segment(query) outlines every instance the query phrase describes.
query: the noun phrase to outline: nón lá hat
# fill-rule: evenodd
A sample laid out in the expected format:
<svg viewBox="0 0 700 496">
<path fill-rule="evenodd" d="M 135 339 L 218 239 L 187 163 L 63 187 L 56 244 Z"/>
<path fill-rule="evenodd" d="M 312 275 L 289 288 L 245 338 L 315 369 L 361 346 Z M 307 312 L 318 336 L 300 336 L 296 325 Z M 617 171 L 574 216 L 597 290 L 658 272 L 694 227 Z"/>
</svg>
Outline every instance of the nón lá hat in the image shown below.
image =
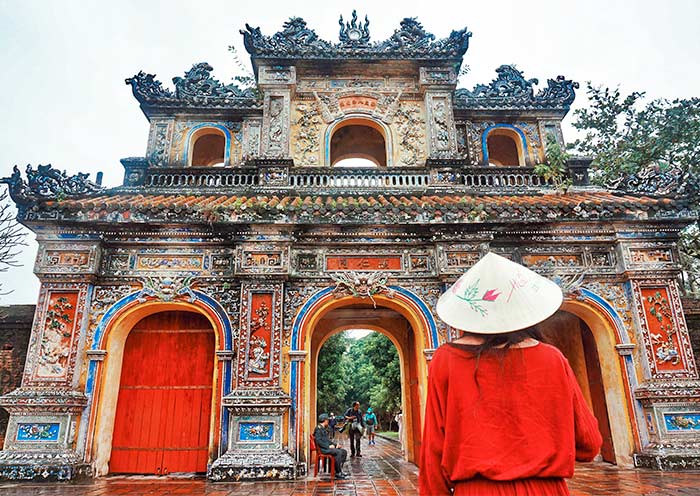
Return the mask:
<svg viewBox="0 0 700 496">
<path fill-rule="evenodd" d="M 497 334 L 517 331 L 534 325 L 546 319 L 557 311 L 563 300 L 563 293 L 557 284 L 525 267 L 493 253 L 489 252 L 456 281 L 439 299 L 436 308 L 439 317 L 447 324 L 457 329 L 478 334 Z"/>
</svg>

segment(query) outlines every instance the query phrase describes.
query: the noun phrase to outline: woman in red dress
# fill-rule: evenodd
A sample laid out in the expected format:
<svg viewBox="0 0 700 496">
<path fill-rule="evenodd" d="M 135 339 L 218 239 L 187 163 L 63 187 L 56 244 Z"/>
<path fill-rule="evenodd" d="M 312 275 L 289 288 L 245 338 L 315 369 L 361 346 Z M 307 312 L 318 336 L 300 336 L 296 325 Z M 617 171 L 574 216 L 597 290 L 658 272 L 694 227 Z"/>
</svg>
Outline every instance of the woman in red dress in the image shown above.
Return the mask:
<svg viewBox="0 0 700 496">
<path fill-rule="evenodd" d="M 532 327 L 557 311 L 563 299 L 559 286 L 528 269 L 490 252 L 458 280 L 439 300 L 436 312 L 446 324 L 466 332 L 463 337 L 438 348 L 430 364 L 426 412 L 420 459 L 419 483 L 421 495 L 528 496 L 569 495 L 565 479 L 573 475 L 575 460 L 591 461 L 599 451 L 602 441 L 595 418 L 586 404 L 568 361 L 555 347 L 540 342 L 538 332 Z"/>
</svg>

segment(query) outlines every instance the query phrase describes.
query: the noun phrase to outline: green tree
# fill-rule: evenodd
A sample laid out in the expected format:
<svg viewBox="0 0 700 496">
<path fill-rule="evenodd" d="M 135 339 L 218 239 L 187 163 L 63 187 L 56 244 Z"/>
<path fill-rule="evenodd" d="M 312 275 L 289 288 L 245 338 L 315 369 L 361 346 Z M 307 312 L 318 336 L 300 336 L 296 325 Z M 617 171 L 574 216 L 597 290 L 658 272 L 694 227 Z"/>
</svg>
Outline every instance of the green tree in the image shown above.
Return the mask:
<svg viewBox="0 0 700 496">
<path fill-rule="evenodd" d="M 400 364 L 397 350 L 391 341 L 381 333 L 374 332 L 360 339 L 349 338 L 346 333 L 337 334 L 328 339 L 319 353 L 317 384 L 317 407 L 319 412 L 332 411 L 341 415 L 355 401 L 359 401 L 364 411 L 370 405 L 383 426 L 388 426 L 389 421 L 401 406 Z"/>
<path fill-rule="evenodd" d="M 593 86 L 589 81 L 587 88 L 590 107 L 576 110 L 573 126 L 584 134 L 570 146 L 574 151 L 593 157 L 591 176 L 594 181 L 600 184 L 608 184 L 624 174 L 633 174 L 649 166 L 657 166 L 661 170 L 677 167 L 694 186 L 688 190 L 697 196 L 697 186 L 700 182 L 700 98 L 667 100 L 657 99 L 644 103 L 644 92 L 633 92 L 626 96 L 621 95 L 620 90 Z M 682 233 L 679 245 L 681 252 L 681 262 L 686 276 L 687 290 L 700 295 L 700 229 L 696 221 Z"/>
<path fill-rule="evenodd" d="M 317 373 L 317 406 L 318 412 L 333 412 L 337 414 L 344 412 L 346 407 L 346 397 L 348 393 L 348 382 L 346 378 L 350 372 L 350 366 L 346 354 L 351 341 L 343 332 L 332 336 L 325 342 L 319 353 Z"/>
<path fill-rule="evenodd" d="M 633 173 L 650 165 L 657 165 L 662 168 L 678 167 L 682 170 L 696 173 L 700 172 L 700 98 L 668 100 L 656 99 L 644 104 L 644 92 L 634 92 L 624 97 L 619 90 L 593 86 L 589 81 L 587 89 L 590 107 L 576 110 L 573 126 L 584 133 L 583 137 L 578 139 L 571 146 L 577 152 L 593 157 L 593 180 L 603 183 L 616 178 L 621 173 Z"/>
</svg>

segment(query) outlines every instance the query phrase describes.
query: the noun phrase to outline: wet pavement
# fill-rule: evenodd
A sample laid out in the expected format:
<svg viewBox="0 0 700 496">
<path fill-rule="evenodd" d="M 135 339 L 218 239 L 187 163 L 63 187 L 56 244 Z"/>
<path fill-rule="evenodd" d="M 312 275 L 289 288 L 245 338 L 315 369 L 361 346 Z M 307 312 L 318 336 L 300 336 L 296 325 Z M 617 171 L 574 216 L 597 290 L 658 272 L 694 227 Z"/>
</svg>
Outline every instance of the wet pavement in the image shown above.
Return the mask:
<svg viewBox="0 0 700 496">
<path fill-rule="evenodd" d="M 378 438 L 376 447 L 363 445 L 363 457 L 350 459 L 345 467 L 352 476 L 343 481 L 330 481 L 327 474 L 295 481 L 286 482 L 211 483 L 201 478 L 167 478 L 136 476 L 116 476 L 78 483 L 0 483 L 0 496 L 104 496 L 123 495 L 146 496 L 185 495 L 229 496 L 398 496 L 408 496 L 417 495 L 417 479 L 418 471 L 415 465 L 401 460 L 399 444 Z M 572 496 L 679 496 L 700 495 L 700 472 L 662 472 L 646 470 L 623 470 L 605 463 L 578 464 L 575 476 L 569 483 Z"/>
</svg>

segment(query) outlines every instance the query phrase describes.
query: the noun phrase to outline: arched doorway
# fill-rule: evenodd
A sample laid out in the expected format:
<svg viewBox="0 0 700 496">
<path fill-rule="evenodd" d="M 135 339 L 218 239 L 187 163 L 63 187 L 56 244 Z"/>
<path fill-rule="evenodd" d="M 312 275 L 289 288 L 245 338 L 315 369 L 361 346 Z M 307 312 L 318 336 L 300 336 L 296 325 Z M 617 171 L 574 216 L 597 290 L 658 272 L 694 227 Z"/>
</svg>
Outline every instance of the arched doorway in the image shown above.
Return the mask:
<svg viewBox="0 0 700 496">
<path fill-rule="evenodd" d="M 316 409 L 319 403 L 318 392 L 322 389 L 318 381 L 321 374 L 319 370 L 320 363 L 319 358 L 321 351 L 331 336 L 348 330 L 360 328 L 382 334 L 387 337 L 395 349 L 398 356 L 400 375 L 399 381 L 401 402 L 398 406 L 402 412 L 411 412 L 405 417 L 413 419 L 412 424 L 406 424 L 401 442 L 405 449 L 406 457 L 409 461 L 417 461 L 421 438 L 422 416 L 417 365 L 411 352 L 415 345 L 415 339 L 412 327 L 405 317 L 394 310 L 386 308 L 374 308 L 370 305 L 351 305 L 332 310 L 319 320 L 313 335 L 311 348 L 312 376 L 311 390 L 312 394 L 311 406 L 314 412 L 314 418 L 321 412 Z M 337 414 L 341 415 L 349 408 L 354 400 L 360 400 L 360 397 L 353 397 L 344 404 Z M 375 411 L 383 411 L 382 405 L 368 405 L 364 400 L 361 404 L 361 410 L 365 412 L 368 406 L 373 406 Z M 349 377 L 344 379 L 351 381 L 356 378 Z M 392 417 L 397 411 L 392 411 Z"/>
<path fill-rule="evenodd" d="M 164 474 L 182 472 L 205 472 L 207 467 L 210 432 L 215 340 L 213 328 L 206 317 L 198 313 L 181 311 L 164 311 L 145 317 L 133 326 L 125 341 L 109 466 L 112 473 Z"/>
<path fill-rule="evenodd" d="M 325 161 L 328 166 L 349 167 L 385 167 L 391 165 L 391 143 L 388 129 L 382 123 L 366 117 L 356 116 L 347 116 L 347 117 L 329 126 L 326 132 L 326 153 Z"/>
<path fill-rule="evenodd" d="M 634 451 L 634 432 L 630 418 L 630 409 L 623 366 L 615 348 L 616 341 L 614 332 L 609 322 L 589 305 L 582 302 L 566 301 L 561 310 L 538 326 L 543 333 L 546 341 L 560 349 L 569 361 L 586 400 L 598 420 L 599 428 L 603 438 L 601 456 L 604 461 L 625 467 L 632 466 L 632 455 Z"/>
<path fill-rule="evenodd" d="M 393 295 L 379 294 L 373 295 L 375 306 L 368 300 L 352 297 L 335 298 L 330 288 L 317 293 L 302 307 L 293 324 L 292 347 L 289 354 L 306 353 L 306 358 L 301 364 L 301 371 L 294 362 L 291 373 L 293 404 L 293 429 L 296 438 L 297 454 L 300 460 L 308 460 L 308 438 L 316 424 L 316 371 L 318 352 L 324 341 L 333 333 L 346 329 L 360 327 L 381 332 L 388 336 L 397 348 L 401 362 L 402 376 L 403 420 L 405 447 L 405 459 L 416 462 L 419 454 L 422 424 L 422 413 L 424 409 L 427 377 L 426 353 L 432 350 L 438 341 L 435 322 L 426 305 L 414 295 L 405 289 L 392 286 Z M 352 313 L 351 322 L 341 325 L 332 322 L 334 317 L 344 317 L 343 312 Z M 379 310 L 378 319 L 372 314 Z M 343 311 L 333 314 L 336 309 Z"/>
</svg>

